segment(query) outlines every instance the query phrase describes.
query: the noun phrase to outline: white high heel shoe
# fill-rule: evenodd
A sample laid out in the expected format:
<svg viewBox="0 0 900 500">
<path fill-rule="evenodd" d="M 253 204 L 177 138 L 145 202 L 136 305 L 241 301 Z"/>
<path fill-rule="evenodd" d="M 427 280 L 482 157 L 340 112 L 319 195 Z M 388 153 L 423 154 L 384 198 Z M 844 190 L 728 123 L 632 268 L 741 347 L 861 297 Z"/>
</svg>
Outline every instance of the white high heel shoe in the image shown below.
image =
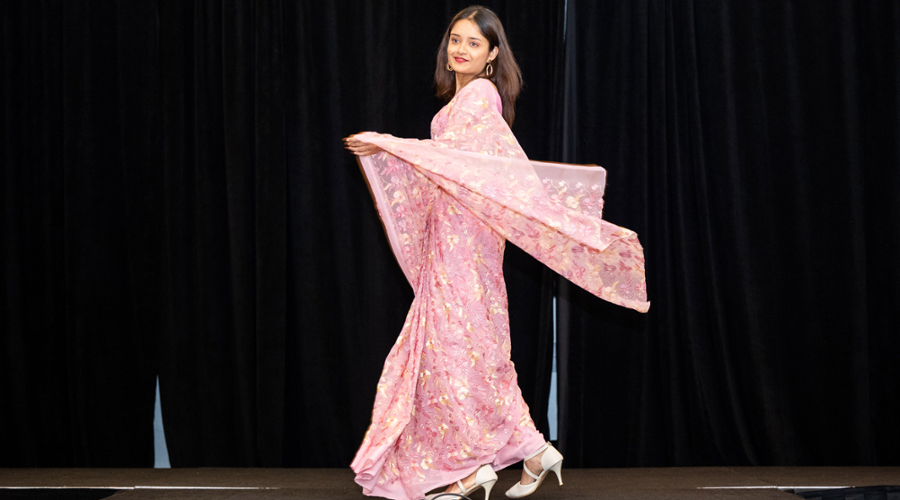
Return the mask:
<svg viewBox="0 0 900 500">
<path fill-rule="evenodd" d="M 533 493 L 542 482 L 549 472 L 552 471 L 557 475 L 560 487 L 563 483 L 561 477 L 561 472 L 563 456 L 548 442 L 538 450 L 524 459 L 523 464 L 524 471 L 536 481 L 523 486 L 519 481 L 505 493 L 508 498 L 519 498 L 527 496 Z M 526 461 L 543 452 L 541 459 L 542 470 L 539 476 L 533 473 L 524 465 Z"/>
<path fill-rule="evenodd" d="M 461 480 L 457 480 L 457 485 L 460 489 L 461 495 L 469 496 L 469 494 L 475 491 L 480 487 L 484 489 L 485 493 L 484 500 L 489 500 L 490 493 L 494 485 L 497 481 L 498 477 L 493 469 L 488 463 L 480 467 L 476 473 L 475 483 L 468 489 L 465 488 Z M 444 498 L 448 499 L 453 498 L 449 495 L 459 495 L 455 493 L 442 493 L 431 494 L 426 496 L 426 500 L 430 500 L 442 495 L 448 495 Z"/>
</svg>

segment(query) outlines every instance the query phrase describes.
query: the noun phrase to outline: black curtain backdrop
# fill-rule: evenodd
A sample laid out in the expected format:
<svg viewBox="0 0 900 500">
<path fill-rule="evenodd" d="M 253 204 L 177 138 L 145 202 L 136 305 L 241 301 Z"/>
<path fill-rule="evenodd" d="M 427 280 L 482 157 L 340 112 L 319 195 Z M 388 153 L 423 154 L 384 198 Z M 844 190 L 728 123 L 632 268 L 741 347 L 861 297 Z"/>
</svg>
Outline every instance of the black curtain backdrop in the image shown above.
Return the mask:
<svg viewBox="0 0 900 500">
<path fill-rule="evenodd" d="M 560 447 L 569 462 L 585 466 L 708 465 L 843 465 L 900 463 L 900 374 L 898 333 L 900 212 L 900 2 L 721 2 L 650 0 L 599 3 L 569 0 L 562 116 L 562 161 L 603 163 L 609 173 L 604 218 L 638 231 L 646 251 L 651 313 L 642 317 L 600 302 L 568 283 L 560 283 Z"/>
<path fill-rule="evenodd" d="M 431 86 L 435 51 L 448 21 L 467 2 L 153 1 L 64 2 L 25 0 L 0 3 L 0 162 L 0 251 L 3 261 L 0 301 L 0 466 L 152 466 L 154 381 L 159 375 L 170 458 L 174 466 L 242 466 L 345 467 L 362 441 L 382 364 L 402 325 L 413 294 L 395 262 L 354 159 L 341 148 L 340 138 L 364 129 L 427 138 L 431 116 L 440 108 Z M 560 447 L 571 466 L 900 464 L 900 344 L 895 333 L 900 320 L 900 200 L 900 5 L 896 2 L 555 1 L 484 2 L 502 17 L 526 81 L 513 131 L 533 159 L 602 164 L 609 172 L 605 218 L 638 231 L 646 250 L 651 312 L 645 316 L 607 304 L 570 285 L 509 244 L 506 265 L 513 343 L 520 384 L 538 425 L 545 431 L 552 347 L 552 296 L 558 299 Z"/>
<path fill-rule="evenodd" d="M 2 34 L 0 169 L 0 253 L 2 257 L 0 376 L 0 466 L 144 466 L 153 464 L 153 410 L 162 299 L 159 239 L 162 227 L 159 60 L 156 6 L 143 3 L 101 4 L 90 2 L 59 2 L 50 0 L 0 3 Z"/>
</svg>

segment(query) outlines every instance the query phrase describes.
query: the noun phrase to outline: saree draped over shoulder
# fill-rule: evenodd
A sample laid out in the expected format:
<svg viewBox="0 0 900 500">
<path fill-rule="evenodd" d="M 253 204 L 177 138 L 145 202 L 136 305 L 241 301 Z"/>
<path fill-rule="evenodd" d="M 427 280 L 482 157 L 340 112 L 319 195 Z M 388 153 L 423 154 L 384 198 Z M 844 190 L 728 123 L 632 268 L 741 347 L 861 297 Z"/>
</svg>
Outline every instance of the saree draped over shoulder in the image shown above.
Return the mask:
<svg viewBox="0 0 900 500">
<path fill-rule="evenodd" d="M 416 294 L 400 335 L 387 358 L 377 389 L 371 424 L 351 466 L 365 494 L 397 499 L 420 499 L 430 490 L 465 477 L 486 462 L 500 470 L 538 449 L 546 441 L 536 429 L 521 395 L 510 353 L 508 306 L 501 261 L 507 239 L 574 283 L 605 300 L 646 313 L 647 309 L 643 251 L 635 233 L 601 220 L 606 172 L 601 168 L 529 161 L 501 115 L 501 99 L 490 81 L 478 79 L 468 84 L 432 119 L 432 140 L 413 140 L 372 133 L 358 134 L 357 139 L 377 145 L 385 151 L 359 160 L 395 256 Z"/>
</svg>

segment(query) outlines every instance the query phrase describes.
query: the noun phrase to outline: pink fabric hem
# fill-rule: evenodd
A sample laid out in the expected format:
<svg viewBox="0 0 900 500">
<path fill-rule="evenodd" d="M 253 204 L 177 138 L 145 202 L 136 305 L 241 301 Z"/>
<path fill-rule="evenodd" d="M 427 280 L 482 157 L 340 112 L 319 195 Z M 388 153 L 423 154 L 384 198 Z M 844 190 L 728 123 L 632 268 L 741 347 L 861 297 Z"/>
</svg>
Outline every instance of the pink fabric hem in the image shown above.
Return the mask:
<svg viewBox="0 0 900 500">
<path fill-rule="evenodd" d="M 427 481 L 413 485 L 400 485 L 393 483 L 388 486 L 379 485 L 377 476 L 382 469 L 394 443 L 381 446 L 375 451 L 370 450 L 364 455 L 359 453 L 351 465 L 351 469 L 356 473 L 355 482 L 361 486 L 365 495 L 381 497 L 397 500 L 420 499 L 433 489 L 445 487 L 468 476 L 484 464 L 490 464 L 494 470 L 501 470 L 522 460 L 536 451 L 547 442 L 542 433 L 533 427 L 526 425 L 518 425 L 509 431 L 507 443 L 494 454 L 483 456 L 470 466 L 455 470 L 439 472 Z M 509 412 L 517 415 L 523 411 L 527 412 L 524 401 L 520 400 L 521 404 Z M 373 456 L 378 458 L 372 460 Z"/>
<path fill-rule="evenodd" d="M 493 470 L 501 470 L 522 460 L 527 456 L 533 453 L 546 443 L 546 441 L 541 433 L 538 432 L 526 441 L 511 449 L 507 450 L 508 447 L 499 451 L 492 464 Z"/>
<path fill-rule="evenodd" d="M 418 485 L 426 489 L 420 489 L 421 493 L 416 496 L 410 496 L 406 489 L 380 487 L 377 483 L 375 476 L 365 472 L 358 472 L 354 481 L 363 488 L 363 493 L 368 496 L 374 496 L 388 498 L 395 500 L 405 500 L 411 498 L 417 499 L 422 498 L 433 489 L 444 487 L 467 477 L 481 467 L 483 463 L 478 463 L 466 468 L 448 472 L 438 476 L 432 481 Z M 483 462 L 489 463 L 495 471 L 501 470 L 523 460 L 527 456 L 537 451 L 546 441 L 540 432 L 536 432 L 525 441 L 515 446 L 507 446 L 498 451 L 492 460 Z M 367 470 L 380 470 L 384 460 L 383 455 L 379 463 L 370 465 Z"/>
</svg>

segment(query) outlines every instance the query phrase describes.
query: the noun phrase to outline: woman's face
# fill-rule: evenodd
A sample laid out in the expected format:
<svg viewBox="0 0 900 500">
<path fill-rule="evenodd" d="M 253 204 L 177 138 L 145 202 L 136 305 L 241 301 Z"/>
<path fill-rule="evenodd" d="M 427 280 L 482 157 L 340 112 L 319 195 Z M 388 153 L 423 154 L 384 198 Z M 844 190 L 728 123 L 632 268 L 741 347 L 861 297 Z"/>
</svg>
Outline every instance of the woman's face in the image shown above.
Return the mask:
<svg viewBox="0 0 900 500">
<path fill-rule="evenodd" d="M 494 59 L 499 51 L 497 47 L 491 50 L 487 41 L 475 23 L 467 19 L 463 19 L 454 24 L 451 29 L 447 49 L 448 60 L 451 68 L 459 75 L 474 76 L 480 75 L 484 70 L 488 61 Z"/>
</svg>

